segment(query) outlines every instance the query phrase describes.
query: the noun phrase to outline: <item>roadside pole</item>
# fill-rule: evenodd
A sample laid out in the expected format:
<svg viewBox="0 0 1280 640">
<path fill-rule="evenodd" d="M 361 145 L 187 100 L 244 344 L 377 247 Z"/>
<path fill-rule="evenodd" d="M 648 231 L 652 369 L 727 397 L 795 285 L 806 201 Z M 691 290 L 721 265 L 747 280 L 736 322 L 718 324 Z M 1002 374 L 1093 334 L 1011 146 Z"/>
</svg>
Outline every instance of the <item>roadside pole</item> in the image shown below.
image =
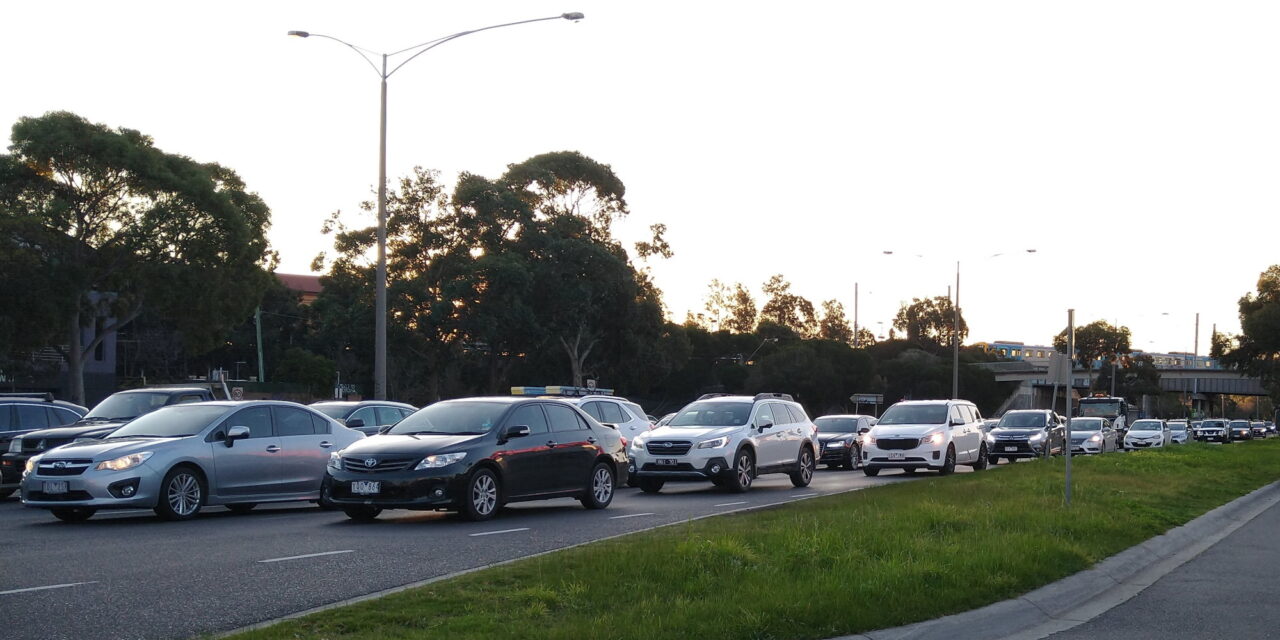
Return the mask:
<svg viewBox="0 0 1280 640">
<path fill-rule="evenodd" d="M 1073 388 L 1073 368 L 1068 364 L 1068 381 L 1066 385 L 1065 414 L 1067 422 L 1065 436 L 1066 440 L 1065 475 L 1065 502 L 1068 508 L 1071 504 L 1072 483 L 1071 470 L 1072 453 L 1071 448 L 1071 423 L 1072 415 L 1071 396 Z M 1068 309 L 1067 356 L 1069 363 L 1074 359 L 1074 309 Z"/>
</svg>

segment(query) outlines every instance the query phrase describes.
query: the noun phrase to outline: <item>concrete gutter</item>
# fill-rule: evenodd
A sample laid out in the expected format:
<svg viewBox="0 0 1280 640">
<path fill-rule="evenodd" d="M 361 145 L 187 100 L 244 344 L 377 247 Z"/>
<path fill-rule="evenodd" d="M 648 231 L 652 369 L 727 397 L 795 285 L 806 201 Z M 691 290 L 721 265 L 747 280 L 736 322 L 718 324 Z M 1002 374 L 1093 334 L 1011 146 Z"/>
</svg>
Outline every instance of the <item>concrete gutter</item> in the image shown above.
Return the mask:
<svg viewBox="0 0 1280 640">
<path fill-rule="evenodd" d="M 840 637 L 832 640 L 1037 640 L 1084 623 L 1125 602 L 1158 580 L 1220 541 L 1280 501 L 1280 481 L 1263 487 L 1211 511 L 1187 523 L 1100 562 L 1093 567 L 1015 598 L 970 611 L 905 626 Z"/>
</svg>

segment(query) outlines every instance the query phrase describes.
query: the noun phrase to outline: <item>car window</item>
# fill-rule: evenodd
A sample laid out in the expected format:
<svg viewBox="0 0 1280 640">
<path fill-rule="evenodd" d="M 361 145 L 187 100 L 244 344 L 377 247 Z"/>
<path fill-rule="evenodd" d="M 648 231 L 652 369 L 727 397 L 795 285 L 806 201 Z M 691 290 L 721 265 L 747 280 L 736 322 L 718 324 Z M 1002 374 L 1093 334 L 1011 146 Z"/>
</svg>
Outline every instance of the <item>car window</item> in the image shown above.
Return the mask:
<svg viewBox="0 0 1280 640">
<path fill-rule="evenodd" d="M 532 435 L 547 433 L 550 429 L 545 415 L 539 404 L 528 404 L 515 409 L 508 418 L 506 425 L 511 426 L 521 425 L 529 427 Z"/>
<path fill-rule="evenodd" d="M 374 407 L 364 407 L 351 414 L 346 420 L 349 423 L 354 420 L 358 419 L 363 421 L 364 426 L 372 427 L 378 425 L 376 413 Z"/>
<path fill-rule="evenodd" d="M 756 418 L 752 424 L 757 427 L 767 422 L 777 425 L 778 421 L 772 412 L 772 404 L 763 404 L 758 407 Z"/>
<path fill-rule="evenodd" d="M 64 426 L 72 424 L 79 420 L 80 416 L 74 412 L 64 409 L 51 407 L 51 425 Z M 0 413 L 8 413 L 1 410 Z"/>
<path fill-rule="evenodd" d="M 295 407 L 288 407 L 276 406 L 271 408 L 275 418 L 275 435 L 282 436 L 312 435 L 314 431 L 310 414 L 306 411 Z"/>
<path fill-rule="evenodd" d="M 11 410 L 12 405 L 0 405 L 0 430 L 9 430 L 13 428 L 11 418 L 12 408 Z"/>
<path fill-rule="evenodd" d="M 960 411 L 960 407 L 957 405 L 951 407 L 949 413 L 950 421 L 954 423 L 958 421 L 964 422 L 964 418 Z"/>
<path fill-rule="evenodd" d="M 575 431 L 581 429 L 581 424 L 570 407 L 551 404 L 546 404 L 544 407 L 547 413 L 550 426 L 553 431 Z"/>
<path fill-rule="evenodd" d="M 625 402 L 621 404 L 625 408 L 623 412 L 629 412 L 636 419 L 647 421 L 649 421 L 648 414 L 637 404 Z"/>
<path fill-rule="evenodd" d="M 402 415 L 398 409 L 391 407 L 377 407 L 378 425 L 381 426 L 392 425 L 402 419 Z"/>
<path fill-rule="evenodd" d="M 807 422 L 808 418 L 803 409 L 796 405 L 784 405 L 791 416 L 791 423 L 802 423 Z"/>
<path fill-rule="evenodd" d="M 582 410 L 598 421 L 605 422 L 600 408 L 602 403 L 598 402 L 588 402 L 581 405 Z"/>
<path fill-rule="evenodd" d="M 618 424 L 630 421 L 625 417 L 621 409 L 616 403 L 607 402 L 600 403 L 600 410 L 603 417 L 603 422 Z"/>
<path fill-rule="evenodd" d="M 270 407 L 264 406 L 257 406 L 244 409 L 234 414 L 224 422 L 225 429 L 236 426 L 243 426 L 248 427 L 250 431 L 249 438 L 262 438 L 271 437 L 273 433 L 270 411 Z"/>
<path fill-rule="evenodd" d="M 47 412 L 43 406 L 25 405 L 15 405 L 17 416 L 17 425 L 23 429 L 33 429 L 47 428 L 50 426 Z"/>
<path fill-rule="evenodd" d="M 402 418 L 406 418 L 413 414 L 416 410 L 406 409 L 399 409 L 401 414 Z"/>
<path fill-rule="evenodd" d="M 312 422 L 313 433 L 318 434 L 327 434 L 331 433 L 331 423 L 323 416 L 319 414 L 309 412 Z"/>
<path fill-rule="evenodd" d="M 574 415 L 578 420 L 580 429 L 589 429 L 591 428 L 587 418 L 583 417 L 582 415 L 575 412 Z"/>
</svg>

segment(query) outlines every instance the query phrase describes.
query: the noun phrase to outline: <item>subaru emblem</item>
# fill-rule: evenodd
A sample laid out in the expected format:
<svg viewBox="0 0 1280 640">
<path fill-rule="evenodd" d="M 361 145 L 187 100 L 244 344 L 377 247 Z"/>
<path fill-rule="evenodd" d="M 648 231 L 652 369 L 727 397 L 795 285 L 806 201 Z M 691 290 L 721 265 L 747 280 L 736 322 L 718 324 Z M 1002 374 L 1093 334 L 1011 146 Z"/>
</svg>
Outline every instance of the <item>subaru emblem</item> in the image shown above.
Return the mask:
<svg viewBox="0 0 1280 640">
<path fill-rule="evenodd" d="M 662 444 L 662 446 L 666 448 L 670 448 L 674 447 L 674 443 L 668 442 Z"/>
<path fill-rule="evenodd" d="M 373 458 L 366 458 L 363 462 L 367 468 L 371 468 L 376 467 L 378 463 L 377 459 Z"/>
<path fill-rule="evenodd" d="M 65 469 L 68 463 L 64 461 L 57 461 L 52 464 L 53 469 Z"/>
</svg>

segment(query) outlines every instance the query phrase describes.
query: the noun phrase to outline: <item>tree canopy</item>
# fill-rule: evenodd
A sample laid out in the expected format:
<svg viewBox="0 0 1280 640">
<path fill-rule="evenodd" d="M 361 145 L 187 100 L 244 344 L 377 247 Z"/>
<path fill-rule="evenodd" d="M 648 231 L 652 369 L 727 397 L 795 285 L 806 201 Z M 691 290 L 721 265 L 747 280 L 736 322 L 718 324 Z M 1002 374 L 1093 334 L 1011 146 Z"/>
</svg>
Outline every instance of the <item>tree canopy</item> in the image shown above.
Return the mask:
<svg viewBox="0 0 1280 640">
<path fill-rule="evenodd" d="M 1259 275 L 1256 292 L 1241 297 L 1238 303 L 1241 332 L 1235 339 L 1236 346 L 1228 350 L 1229 344 L 1225 339 L 1220 345 L 1215 334 L 1214 350 L 1221 353 L 1224 363 L 1261 378 L 1274 398 L 1280 399 L 1280 265 L 1273 265 Z"/>
<path fill-rule="evenodd" d="M 955 315 L 952 302 L 949 297 L 940 296 L 926 299 L 914 298 L 911 304 L 901 307 L 893 323 L 893 327 L 905 334 L 905 341 L 943 347 L 951 344 L 955 329 Z M 959 336 L 961 343 L 968 335 L 968 328 L 962 312 L 959 316 Z"/>
</svg>

